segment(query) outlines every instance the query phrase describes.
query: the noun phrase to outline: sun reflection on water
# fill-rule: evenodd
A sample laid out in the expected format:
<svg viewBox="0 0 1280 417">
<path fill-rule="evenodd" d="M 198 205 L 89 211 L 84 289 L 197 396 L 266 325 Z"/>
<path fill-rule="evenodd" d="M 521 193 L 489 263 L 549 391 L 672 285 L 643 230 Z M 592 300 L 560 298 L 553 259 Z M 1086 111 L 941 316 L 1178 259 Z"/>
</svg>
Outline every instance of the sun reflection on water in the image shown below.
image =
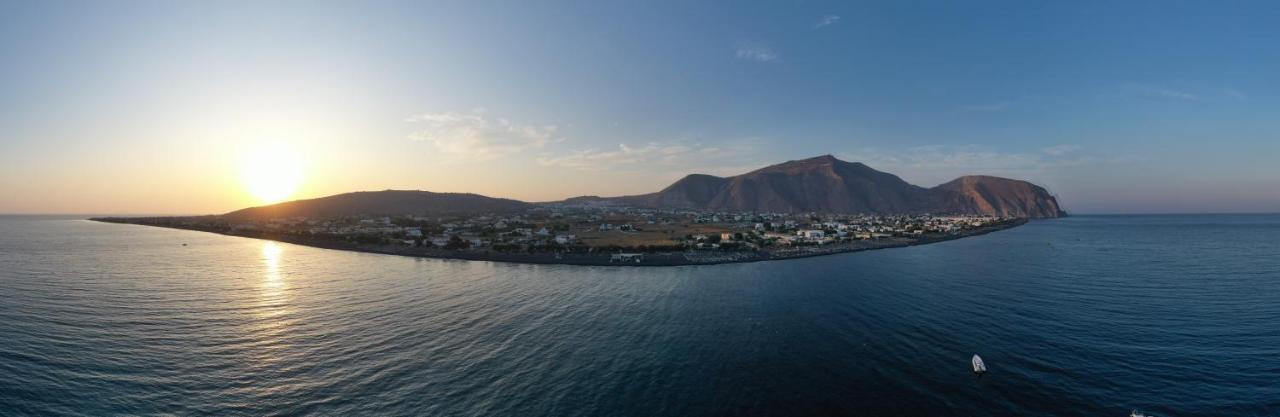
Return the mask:
<svg viewBox="0 0 1280 417">
<path fill-rule="evenodd" d="M 263 285 L 264 289 L 282 289 L 285 285 L 280 269 L 280 263 L 283 250 L 276 242 L 264 242 L 261 252 L 264 265 L 264 278 Z"/>
<path fill-rule="evenodd" d="M 256 300 L 253 311 L 256 318 L 252 326 L 252 331 L 259 336 L 259 347 L 266 349 L 259 362 L 272 362 L 276 359 L 274 354 L 267 353 L 286 347 L 285 335 L 293 323 L 293 309 L 289 295 L 290 285 L 284 266 L 285 247 L 277 243 L 268 241 L 263 243 L 261 250 L 262 276 L 259 286 L 259 295 Z"/>
</svg>

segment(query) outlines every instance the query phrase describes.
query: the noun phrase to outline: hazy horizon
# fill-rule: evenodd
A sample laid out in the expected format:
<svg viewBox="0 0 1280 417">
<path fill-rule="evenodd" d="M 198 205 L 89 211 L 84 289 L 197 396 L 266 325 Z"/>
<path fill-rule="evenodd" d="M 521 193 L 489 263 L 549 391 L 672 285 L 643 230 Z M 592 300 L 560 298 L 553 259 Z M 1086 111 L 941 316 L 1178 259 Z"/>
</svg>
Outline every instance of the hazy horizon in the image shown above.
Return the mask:
<svg viewBox="0 0 1280 417">
<path fill-rule="evenodd" d="M 1280 107 L 1275 74 L 1280 73 L 1280 29 L 1271 22 L 1280 6 L 1268 2 L 1217 3 L 995 2 L 981 5 L 817 2 L 761 4 L 717 3 L 371 3 L 233 2 L 211 4 L 17 2 L 0 5 L 0 90 L 0 213 L 214 214 L 273 202 L 387 188 L 470 193 L 529 201 L 549 201 L 583 195 L 613 196 L 654 192 L 687 174 L 733 175 L 784 161 L 828 154 L 900 176 L 914 185 L 931 187 L 962 175 L 992 175 L 1026 180 L 1049 189 L 1072 214 L 1280 213 L 1280 123 L 1269 110 Z"/>
</svg>

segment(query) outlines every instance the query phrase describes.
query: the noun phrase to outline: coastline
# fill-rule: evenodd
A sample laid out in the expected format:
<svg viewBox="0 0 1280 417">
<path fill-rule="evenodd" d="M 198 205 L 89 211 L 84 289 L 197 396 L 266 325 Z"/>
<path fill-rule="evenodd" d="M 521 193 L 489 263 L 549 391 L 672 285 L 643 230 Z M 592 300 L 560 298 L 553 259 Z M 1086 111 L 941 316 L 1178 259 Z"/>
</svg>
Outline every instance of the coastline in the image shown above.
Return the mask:
<svg viewBox="0 0 1280 417">
<path fill-rule="evenodd" d="M 933 235 L 916 238 L 899 237 L 793 248 L 719 252 L 711 251 L 692 251 L 643 253 L 643 258 L 638 261 L 617 262 L 612 260 L 612 253 L 603 252 L 581 253 L 518 253 L 487 250 L 454 250 L 393 245 L 376 245 L 309 238 L 297 235 L 272 233 L 233 233 L 194 227 L 146 223 L 137 219 L 119 218 L 91 218 L 87 220 L 98 222 L 146 226 L 195 231 L 231 236 L 274 241 L 318 248 L 410 257 L 529 264 L 552 264 L 557 265 L 651 267 L 725 264 L 784 260 L 931 244 L 987 234 L 1024 225 L 1029 219 L 1015 219 L 1009 222 L 953 234 Z"/>
</svg>

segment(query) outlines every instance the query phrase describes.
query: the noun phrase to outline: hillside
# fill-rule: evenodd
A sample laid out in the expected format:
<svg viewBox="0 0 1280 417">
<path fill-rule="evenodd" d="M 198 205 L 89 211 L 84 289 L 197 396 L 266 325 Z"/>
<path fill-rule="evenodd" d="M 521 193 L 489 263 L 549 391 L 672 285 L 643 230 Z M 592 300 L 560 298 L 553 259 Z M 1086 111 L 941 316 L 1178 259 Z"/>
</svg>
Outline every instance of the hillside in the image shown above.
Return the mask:
<svg viewBox="0 0 1280 417">
<path fill-rule="evenodd" d="M 911 184 L 892 174 L 879 171 L 860 163 L 842 161 L 830 155 L 780 163 L 735 176 L 723 177 L 701 174 L 688 175 L 656 193 L 616 197 L 583 196 L 564 200 L 559 203 L 621 205 L 642 207 L 737 211 L 902 214 L 930 213 L 977 214 L 1033 218 L 1052 218 L 1066 215 L 1053 195 L 1043 188 L 1025 181 L 987 176 L 966 176 L 932 188 L 925 188 Z M 371 215 L 429 215 L 515 212 L 533 207 L 531 203 L 474 194 L 394 190 L 349 193 L 238 210 L 223 216 L 235 219 L 260 219 L 286 217 L 325 217 Z"/>
<path fill-rule="evenodd" d="M 658 192 L 649 194 L 597 199 L 619 204 L 650 207 L 742 211 L 780 212 L 903 213 L 957 213 L 1039 218 L 1059 217 L 1065 215 L 1058 205 L 1056 199 L 1043 188 L 1024 181 L 986 176 L 967 176 L 933 188 L 925 188 L 910 184 L 895 175 L 875 170 L 863 164 L 843 161 L 828 154 L 808 159 L 789 161 L 731 177 L 722 177 L 700 174 L 689 175 Z"/>
<path fill-rule="evenodd" d="M 364 215 L 424 215 L 455 214 L 520 211 L 529 208 L 531 204 L 515 200 L 489 197 L 467 193 L 437 193 L 425 191 L 395 190 L 347 193 L 313 199 L 291 201 L 272 205 L 248 208 L 228 213 L 224 217 L 236 219 L 258 219 L 292 217 L 330 217 Z"/>
<path fill-rule="evenodd" d="M 943 206 L 963 212 L 971 212 L 1013 217 L 1046 218 L 1060 217 L 1067 215 L 1059 206 L 1056 199 L 1043 188 L 1024 181 L 988 176 L 965 176 L 933 188 L 944 199 Z"/>
</svg>

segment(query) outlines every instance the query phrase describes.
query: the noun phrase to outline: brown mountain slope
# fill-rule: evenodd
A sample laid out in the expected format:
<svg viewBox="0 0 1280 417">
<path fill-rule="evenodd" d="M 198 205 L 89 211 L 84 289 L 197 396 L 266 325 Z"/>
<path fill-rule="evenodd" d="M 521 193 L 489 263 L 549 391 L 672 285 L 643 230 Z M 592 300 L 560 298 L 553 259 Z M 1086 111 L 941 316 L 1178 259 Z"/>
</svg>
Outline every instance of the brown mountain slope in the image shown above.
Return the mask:
<svg viewBox="0 0 1280 417">
<path fill-rule="evenodd" d="M 729 181 L 725 178 L 702 174 L 690 174 L 679 180 L 657 193 L 628 197 L 633 204 L 660 207 L 687 208 L 699 208 L 708 206 L 711 202 L 724 188 Z"/>
<path fill-rule="evenodd" d="M 826 155 L 809 159 L 786 162 L 729 178 L 728 185 L 711 201 L 710 206 L 717 209 L 789 212 L 812 211 L 852 212 L 912 212 L 931 204 L 928 190 L 910 184 L 891 174 L 878 171 L 859 163 L 849 163 Z"/>
<path fill-rule="evenodd" d="M 910 184 L 895 175 L 875 170 L 863 164 L 846 162 L 829 155 L 785 162 L 736 176 L 722 177 L 698 174 L 689 175 L 657 193 L 601 199 L 620 204 L 649 207 L 772 212 L 823 212 L 892 214 L 905 213 L 954 213 L 1004 215 L 1035 218 L 1058 217 L 1066 214 L 1058 206 L 1055 198 L 1042 188 L 1023 181 L 984 176 L 966 177 L 929 189 Z"/>
<path fill-rule="evenodd" d="M 1059 207 L 1056 199 L 1043 188 L 1025 181 L 989 176 L 965 176 L 931 189 L 943 198 L 943 207 L 962 212 L 1004 216 L 1038 218 L 1049 218 L 1065 216 L 1065 212 Z"/>
<path fill-rule="evenodd" d="M 904 214 L 915 213 L 958 213 L 1040 218 L 1065 216 L 1056 199 L 1043 188 L 1024 181 L 985 176 L 968 176 L 928 189 L 910 184 L 895 175 L 875 170 L 863 164 L 842 161 L 829 155 L 781 163 L 736 176 L 724 177 L 696 174 L 687 176 L 656 193 L 618 197 L 582 197 L 566 200 L 562 203 L 618 204 L 647 207 L 742 211 Z M 515 212 L 533 207 L 531 203 L 472 194 L 388 190 L 350 193 L 239 210 L 223 215 L 235 219 L 262 219 L 288 217 L 326 217 L 368 215 L 429 215 Z"/>
<path fill-rule="evenodd" d="M 470 193 L 437 193 L 425 191 L 387 190 L 383 191 L 347 193 L 313 199 L 292 201 L 272 205 L 249 208 L 227 213 L 225 217 L 241 219 L 260 219 L 294 217 L 330 217 L 364 215 L 427 215 L 518 211 L 528 208 L 531 204 L 514 200 L 488 197 Z"/>
</svg>

